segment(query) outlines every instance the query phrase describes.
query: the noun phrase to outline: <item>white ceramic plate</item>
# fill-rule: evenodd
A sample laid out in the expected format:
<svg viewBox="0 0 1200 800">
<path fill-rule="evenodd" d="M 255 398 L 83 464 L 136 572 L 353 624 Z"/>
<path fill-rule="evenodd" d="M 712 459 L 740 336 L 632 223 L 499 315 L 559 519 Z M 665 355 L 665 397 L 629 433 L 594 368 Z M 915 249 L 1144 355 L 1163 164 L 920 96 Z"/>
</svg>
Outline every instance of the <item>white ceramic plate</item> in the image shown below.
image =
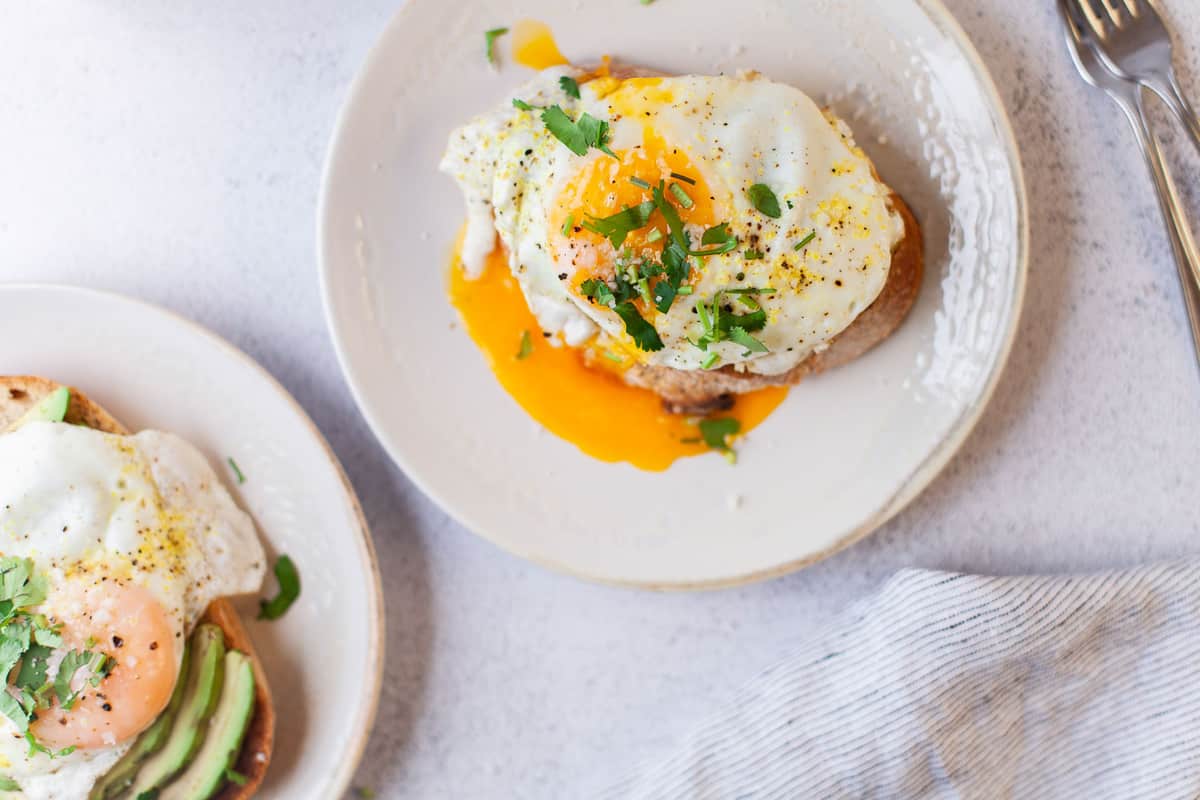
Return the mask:
<svg viewBox="0 0 1200 800">
<path fill-rule="evenodd" d="M 356 499 L 335 457 L 306 414 L 277 382 L 244 354 L 196 325 L 157 308 L 111 294 L 53 286 L 0 286 L 0 374 L 38 374 L 80 387 L 132 429 L 154 428 L 177 433 L 201 448 L 241 505 L 253 515 L 269 552 L 290 554 L 302 579 L 302 595 L 280 621 L 257 622 L 255 598 L 237 601 L 270 680 L 277 712 L 276 749 L 261 798 L 326 800 L 346 790 L 370 730 L 382 675 L 383 607 L 372 545 Z M 247 479 L 238 486 L 224 461 L 233 456 Z M 273 576 L 264 589 L 274 591 Z"/>
<path fill-rule="evenodd" d="M 832 0 L 675 0 L 569 3 L 558 0 L 409 0 L 385 32 L 355 82 L 329 152 L 319 223 L 320 269 L 328 319 L 344 370 L 364 414 L 391 455 L 424 490 L 467 527 L 525 558 L 592 579 L 663 588 L 719 586 L 782 573 L 820 558 L 882 524 L 925 487 L 965 439 L 994 387 L 1017 326 L 1027 259 L 1026 206 L 1017 150 L 1003 108 L 983 65 L 956 23 L 936 0 L 895 0 L 885 3 Z M 660 476 L 591 460 L 565 441 L 541 432 L 499 386 L 445 299 L 445 270 L 465 211 L 455 185 L 435 170 L 449 131 L 477 113 L 507 101 L 530 73 L 511 64 L 494 73 L 483 60 L 483 30 L 527 17 L 549 23 L 566 55 L 582 64 L 604 55 L 674 73 L 708 73 L 749 67 L 800 87 L 847 118 L 884 176 L 915 207 L 927 237 L 928 276 L 919 303 L 902 330 L 866 358 L 796 388 L 782 408 L 742 444 L 736 469 L 713 457 L 684 460 Z"/>
</svg>

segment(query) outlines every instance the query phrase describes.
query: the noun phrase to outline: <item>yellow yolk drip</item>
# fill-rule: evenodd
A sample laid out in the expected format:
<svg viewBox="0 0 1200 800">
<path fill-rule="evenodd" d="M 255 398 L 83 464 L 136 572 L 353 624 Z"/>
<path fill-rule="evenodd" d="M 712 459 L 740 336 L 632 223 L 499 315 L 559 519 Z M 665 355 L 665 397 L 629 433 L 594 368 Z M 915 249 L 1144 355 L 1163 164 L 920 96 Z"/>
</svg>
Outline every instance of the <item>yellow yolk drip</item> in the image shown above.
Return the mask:
<svg viewBox="0 0 1200 800">
<path fill-rule="evenodd" d="M 452 266 L 449 291 L 452 303 L 459 311 L 469 334 L 484 353 L 501 385 L 538 423 L 591 456 L 606 462 L 626 462 L 646 471 L 664 471 L 677 459 L 709 452 L 704 444 L 695 442 L 699 429 L 686 418 L 664 412 L 660 398 L 650 391 L 625 384 L 613 370 L 588 367 L 581 351 L 566 347 L 554 347 L 544 339 L 499 246 L 489 257 L 482 278 L 468 281 L 457 262 Z M 789 389 L 780 386 L 738 396 L 733 409 L 718 416 L 740 420 L 742 434 L 758 426 L 785 398 Z M 528 332 L 533 348 L 525 358 L 518 358 L 524 333 Z"/>
<path fill-rule="evenodd" d="M 521 20 L 514 25 L 512 31 L 512 57 L 517 64 L 537 70 L 542 70 L 550 67 L 567 64 L 568 60 L 560 52 L 549 27 L 543 23 L 532 20 Z"/>
</svg>

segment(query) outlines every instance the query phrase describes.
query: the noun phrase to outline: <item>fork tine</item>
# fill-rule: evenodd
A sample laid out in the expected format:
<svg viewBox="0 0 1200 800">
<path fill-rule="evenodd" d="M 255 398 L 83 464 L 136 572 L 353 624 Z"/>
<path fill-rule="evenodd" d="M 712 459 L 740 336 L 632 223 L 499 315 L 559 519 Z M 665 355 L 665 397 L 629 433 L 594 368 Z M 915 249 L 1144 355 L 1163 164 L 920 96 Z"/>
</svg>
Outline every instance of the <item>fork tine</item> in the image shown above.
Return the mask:
<svg viewBox="0 0 1200 800">
<path fill-rule="evenodd" d="M 1090 29 L 1098 39 L 1104 39 L 1107 34 L 1107 13 L 1093 6 L 1093 0 L 1067 0 L 1068 11 L 1079 29 Z"/>
<path fill-rule="evenodd" d="M 1110 23 L 1117 28 L 1123 27 L 1125 22 L 1125 11 L 1122 0 L 1097 0 L 1097 5 L 1099 5 L 1107 15 Z"/>
</svg>

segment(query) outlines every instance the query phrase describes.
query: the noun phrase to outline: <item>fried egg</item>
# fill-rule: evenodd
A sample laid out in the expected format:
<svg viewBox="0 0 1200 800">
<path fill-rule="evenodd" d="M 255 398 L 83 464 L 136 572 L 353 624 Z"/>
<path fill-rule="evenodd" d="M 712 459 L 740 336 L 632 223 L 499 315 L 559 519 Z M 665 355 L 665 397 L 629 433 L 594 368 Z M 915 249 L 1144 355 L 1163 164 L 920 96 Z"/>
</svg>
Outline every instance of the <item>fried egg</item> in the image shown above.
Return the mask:
<svg viewBox="0 0 1200 800">
<path fill-rule="evenodd" d="M 569 347 L 586 348 L 599 343 L 641 363 L 689 371 L 727 365 L 758 374 L 782 374 L 822 349 L 876 299 L 887 280 L 893 246 L 904 236 L 903 223 L 890 206 L 888 191 L 842 121 L 827 115 L 800 90 L 754 75 L 615 78 L 564 65 L 543 71 L 513 94 L 517 102 L 478 117 L 452 134 L 440 167 L 461 186 L 469 215 L 460 257 L 468 278 L 479 277 L 498 237 L 509 267 L 542 331 Z M 629 334 L 628 320 L 587 292 L 588 281 L 608 281 L 641 259 L 657 259 L 673 230 L 659 210 L 617 245 L 589 225 L 650 201 L 657 186 L 677 209 L 693 251 L 712 250 L 701 245 L 705 233 L 716 228 L 737 240 L 736 249 L 695 259 L 684 289 L 665 312 L 644 301 L 639 311 L 661 338 L 661 349 L 641 348 Z M 708 305 L 731 292 L 749 292 L 766 316 L 753 349 L 738 341 L 703 342 Z M 608 124 L 608 150 L 594 147 L 579 156 L 549 129 L 540 110 L 558 105 L 572 121 L 587 115 Z M 778 208 L 761 201 L 764 186 Z M 563 86 L 579 85 L 578 99 Z"/>
<path fill-rule="evenodd" d="M 29 799 L 82 798 L 165 707 L 177 681 L 185 639 L 212 600 L 259 590 L 265 571 L 265 556 L 250 517 L 236 505 L 201 453 L 175 435 L 150 431 L 122 437 L 68 424 L 32 423 L 0 436 L 0 556 L 28 559 L 47 583 L 46 601 L 35 609 L 60 628 L 63 644 L 48 658 L 48 677 L 52 681 L 67 651 L 89 649 L 106 654 L 116 665 L 95 687 L 81 669 L 71 686 L 82 693 L 69 711 L 54 703 L 29 727 L 40 744 L 63 755 L 34 752 L 11 720 L 0 716 L 0 773 L 14 779 Z"/>
</svg>

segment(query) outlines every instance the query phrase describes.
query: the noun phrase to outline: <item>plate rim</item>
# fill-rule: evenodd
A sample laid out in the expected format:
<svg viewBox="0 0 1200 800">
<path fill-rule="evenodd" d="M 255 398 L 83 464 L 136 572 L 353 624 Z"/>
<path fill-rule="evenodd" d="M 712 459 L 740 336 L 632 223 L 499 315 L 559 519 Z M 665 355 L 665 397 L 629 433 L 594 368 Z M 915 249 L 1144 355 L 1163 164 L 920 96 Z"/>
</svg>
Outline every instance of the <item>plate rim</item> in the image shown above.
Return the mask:
<svg viewBox="0 0 1200 800">
<path fill-rule="evenodd" d="M 373 731 L 381 695 L 386 643 L 386 608 L 383 596 L 380 570 L 371 532 L 356 492 L 338 457 L 323 434 L 307 412 L 275 376 L 245 352 L 211 330 L 179 313 L 144 299 L 109 290 L 55 282 L 2 282 L 0 286 L 0 295 L 27 291 L 60 292 L 128 304 L 141 311 L 159 315 L 168 322 L 213 344 L 227 356 L 251 368 L 298 416 L 321 447 L 339 480 L 342 496 L 357 522 L 356 537 L 361 562 L 370 578 L 371 588 L 368 592 L 369 625 L 368 662 L 372 673 L 364 684 L 366 691 L 361 697 L 354 721 L 358 732 L 350 742 L 340 766 L 333 774 L 327 786 L 339 795 L 348 791 Z"/>
<path fill-rule="evenodd" d="M 962 412 L 927 457 L 912 470 L 895 493 L 861 523 L 843 533 L 832 545 L 803 557 L 770 567 L 723 578 L 692 581 L 628 580 L 592 575 L 557 561 L 533 555 L 471 523 L 415 470 L 373 411 L 356 379 L 333 303 L 329 277 L 331 272 L 329 195 L 335 160 L 348 130 L 351 109 L 356 107 L 368 75 L 372 73 L 395 29 L 402 25 L 414 3 L 406 1 L 383 27 L 347 89 L 325 153 L 316 217 L 316 246 L 318 281 L 325 321 L 345 383 L 373 435 L 391 459 L 426 497 L 466 530 L 506 552 L 543 567 L 596 584 L 665 592 L 684 592 L 728 589 L 771 580 L 808 567 L 858 543 L 892 519 L 931 484 L 966 443 L 993 397 L 1010 358 L 1023 316 L 1031 245 L 1028 193 L 1022 160 L 1011 119 L 989 68 L 967 33 L 942 0 L 909 0 L 913 8 L 926 14 L 942 34 L 953 41 L 964 58 L 986 100 L 1013 179 L 1013 199 L 1016 209 L 1018 243 L 1010 302 L 1011 314 L 1006 330 L 981 391 Z"/>
</svg>

